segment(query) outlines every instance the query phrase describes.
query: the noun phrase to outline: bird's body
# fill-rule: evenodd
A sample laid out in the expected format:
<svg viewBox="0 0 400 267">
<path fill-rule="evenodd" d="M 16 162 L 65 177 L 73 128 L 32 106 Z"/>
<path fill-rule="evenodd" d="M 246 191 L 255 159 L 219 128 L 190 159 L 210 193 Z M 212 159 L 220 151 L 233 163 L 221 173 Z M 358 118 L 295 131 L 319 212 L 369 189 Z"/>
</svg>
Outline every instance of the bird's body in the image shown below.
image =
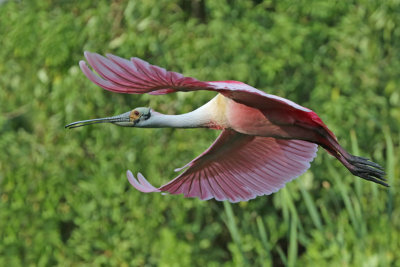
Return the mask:
<svg viewBox="0 0 400 267">
<path fill-rule="evenodd" d="M 306 171 L 316 154 L 318 144 L 335 157 L 356 176 L 387 186 L 383 179 L 384 173 L 379 165 L 364 158 L 353 156 L 340 146 L 335 136 L 322 121 L 316 113 L 289 100 L 265 93 L 241 82 L 231 81 L 202 82 L 149 64 L 137 58 L 132 58 L 131 61 L 111 55 L 106 58 L 96 54 L 85 53 L 87 60 L 101 77 L 95 75 L 82 60 L 80 66 L 87 77 L 100 86 L 113 92 L 138 94 L 147 93 L 157 95 L 181 91 L 211 90 L 219 93 L 206 104 L 191 112 L 179 115 L 165 115 L 148 108 L 137 108 L 129 112 L 113 117 L 76 122 L 66 126 L 72 128 L 94 123 L 109 122 L 122 126 L 153 128 L 169 127 L 176 128 L 206 128 L 222 130 L 221 134 L 209 149 L 177 171 L 185 169 L 178 177 L 160 188 L 154 188 L 139 172 L 137 181 L 129 170 L 128 179 L 134 187 L 143 192 L 166 192 L 204 199 L 228 200 L 234 202 L 251 199 L 257 196 L 276 192 L 288 182 Z"/>
<path fill-rule="evenodd" d="M 285 132 L 283 128 L 277 123 L 272 122 L 268 117 L 264 115 L 262 111 L 258 109 L 250 107 L 246 105 L 238 103 L 228 98 L 224 97 L 225 101 L 226 113 L 226 120 L 227 126 L 223 128 L 230 128 L 234 130 L 243 134 L 258 136 L 269 137 L 278 137 L 284 139 L 290 138 L 291 139 L 298 139 L 298 137 L 292 136 Z M 282 123 L 285 124 L 284 120 Z"/>
</svg>

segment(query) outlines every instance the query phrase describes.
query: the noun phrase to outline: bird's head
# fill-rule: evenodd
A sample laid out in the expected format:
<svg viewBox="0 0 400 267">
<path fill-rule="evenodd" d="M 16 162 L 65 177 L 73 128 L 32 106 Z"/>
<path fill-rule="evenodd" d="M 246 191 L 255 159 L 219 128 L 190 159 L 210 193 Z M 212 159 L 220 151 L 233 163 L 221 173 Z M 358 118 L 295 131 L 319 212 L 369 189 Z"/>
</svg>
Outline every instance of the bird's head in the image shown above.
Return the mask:
<svg viewBox="0 0 400 267">
<path fill-rule="evenodd" d="M 146 127 L 152 114 L 152 109 L 147 107 L 139 107 L 132 110 L 116 116 L 101 118 L 87 120 L 79 121 L 74 122 L 67 125 L 64 127 L 70 129 L 97 123 L 112 123 L 119 126 L 128 127 Z"/>
</svg>

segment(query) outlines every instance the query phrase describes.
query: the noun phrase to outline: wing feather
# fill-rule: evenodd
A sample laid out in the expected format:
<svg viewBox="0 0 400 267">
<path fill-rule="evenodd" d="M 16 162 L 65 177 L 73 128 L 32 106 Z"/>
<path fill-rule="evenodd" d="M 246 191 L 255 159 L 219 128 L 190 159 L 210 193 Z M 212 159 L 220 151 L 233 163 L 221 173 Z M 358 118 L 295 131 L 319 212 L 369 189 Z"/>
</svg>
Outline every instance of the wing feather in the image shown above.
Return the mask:
<svg viewBox="0 0 400 267">
<path fill-rule="evenodd" d="M 252 184 L 247 181 L 247 179 L 234 179 L 232 178 L 231 180 L 232 182 L 241 193 L 240 192 L 240 197 L 243 199 L 245 199 L 247 195 L 251 195 L 251 191 L 248 189 L 252 187 Z M 224 168 L 226 171 L 226 175 L 230 177 L 240 177 L 240 174 L 236 172 L 231 164 L 230 160 L 225 160 L 223 166 L 224 164 Z"/>
<path fill-rule="evenodd" d="M 217 200 L 227 200 L 234 202 L 249 200 L 257 196 L 269 194 L 277 191 L 290 181 L 305 172 L 309 167 L 311 162 L 316 155 L 317 145 L 304 141 L 280 140 L 269 137 L 257 137 L 240 134 L 232 130 L 225 129 L 210 148 L 189 163 L 187 168 L 177 177 L 159 188 L 152 187 L 144 178 L 139 176 L 139 181 L 131 181 L 133 177 L 127 176 L 135 188 L 143 192 L 168 192 L 172 194 L 182 194 L 186 197 L 197 197 L 203 200 L 213 198 Z"/>
<path fill-rule="evenodd" d="M 121 58 L 107 53 L 107 57 L 114 63 L 120 67 L 120 69 L 119 69 L 121 73 L 124 77 L 132 82 L 131 86 L 136 89 L 139 88 L 143 87 L 145 88 L 149 87 L 149 83 L 153 86 L 157 86 L 159 84 L 154 84 L 150 81 L 141 78 L 142 75 L 139 75 L 139 71 L 135 64 L 132 64 L 132 62 L 126 59 Z M 132 85 L 136 83 L 139 86 L 134 86 Z M 114 71 L 118 71 L 117 67 Z"/>
<path fill-rule="evenodd" d="M 225 96 L 243 104 L 264 110 L 267 109 L 281 109 L 289 111 L 298 111 L 309 112 L 312 111 L 291 101 L 278 96 L 268 94 L 253 87 L 243 83 L 235 81 L 225 81 L 203 82 L 191 77 L 186 77 L 179 73 L 168 71 L 163 68 L 150 64 L 145 61 L 135 57 L 128 60 L 114 55 L 108 54 L 104 57 L 95 53 L 85 52 L 85 56 L 88 62 L 91 66 L 100 76 L 94 74 L 89 68 L 84 61 L 80 61 L 80 66 L 83 72 L 91 81 L 107 90 L 120 93 L 141 94 L 147 93 L 155 95 L 166 94 L 181 91 L 209 90 L 221 93 Z"/>
</svg>

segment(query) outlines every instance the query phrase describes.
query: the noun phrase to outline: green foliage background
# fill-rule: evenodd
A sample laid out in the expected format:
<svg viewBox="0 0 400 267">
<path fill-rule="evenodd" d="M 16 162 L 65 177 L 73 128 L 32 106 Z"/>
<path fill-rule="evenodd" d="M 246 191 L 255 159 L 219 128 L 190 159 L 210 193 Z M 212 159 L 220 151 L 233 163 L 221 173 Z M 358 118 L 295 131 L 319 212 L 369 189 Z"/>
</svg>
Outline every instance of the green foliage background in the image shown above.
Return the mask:
<svg viewBox="0 0 400 267">
<path fill-rule="evenodd" d="M 400 199 L 398 195 L 400 120 L 400 4 L 399 0 L 321 1 L 256 0 L 252 1 L 168 0 L 128 1 L 78 1 L 0 1 L 0 266 L 99 266 L 283 266 L 400 266 Z M 114 94 L 97 87 L 85 78 L 78 66 L 85 50 L 102 54 L 111 53 L 124 57 L 137 56 L 154 64 L 204 80 L 240 80 L 267 92 L 288 98 L 316 111 L 336 134 L 342 145 L 352 153 L 369 157 L 385 167 L 390 185 L 388 189 L 354 177 L 322 149 L 308 172 L 276 194 L 237 204 L 140 193 L 129 186 L 124 171 L 142 172 L 154 185 L 161 185 L 175 176 L 173 169 L 182 166 L 209 146 L 219 132 L 208 130 L 132 129 L 103 125 L 65 130 L 64 125 L 73 121 L 118 114 L 139 106 L 150 106 L 157 110 L 172 114 L 187 112 L 205 103 L 214 93 L 184 93 L 162 96 L 142 96 Z"/>
</svg>

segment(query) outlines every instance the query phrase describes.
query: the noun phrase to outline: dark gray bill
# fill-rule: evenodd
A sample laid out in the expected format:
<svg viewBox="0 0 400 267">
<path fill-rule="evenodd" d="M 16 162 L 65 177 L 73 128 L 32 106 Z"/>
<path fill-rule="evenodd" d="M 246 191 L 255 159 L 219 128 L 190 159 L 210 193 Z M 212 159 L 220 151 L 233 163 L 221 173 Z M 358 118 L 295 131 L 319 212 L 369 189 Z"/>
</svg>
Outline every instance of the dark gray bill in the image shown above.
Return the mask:
<svg viewBox="0 0 400 267">
<path fill-rule="evenodd" d="M 100 123 L 107 123 L 126 122 L 130 122 L 130 112 L 128 112 L 115 116 L 102 118 L 94 119 L 79 121 L 74 122 L 67 125 L 64 127 L 70 129 L 88 125 Z"/>
</svg>

